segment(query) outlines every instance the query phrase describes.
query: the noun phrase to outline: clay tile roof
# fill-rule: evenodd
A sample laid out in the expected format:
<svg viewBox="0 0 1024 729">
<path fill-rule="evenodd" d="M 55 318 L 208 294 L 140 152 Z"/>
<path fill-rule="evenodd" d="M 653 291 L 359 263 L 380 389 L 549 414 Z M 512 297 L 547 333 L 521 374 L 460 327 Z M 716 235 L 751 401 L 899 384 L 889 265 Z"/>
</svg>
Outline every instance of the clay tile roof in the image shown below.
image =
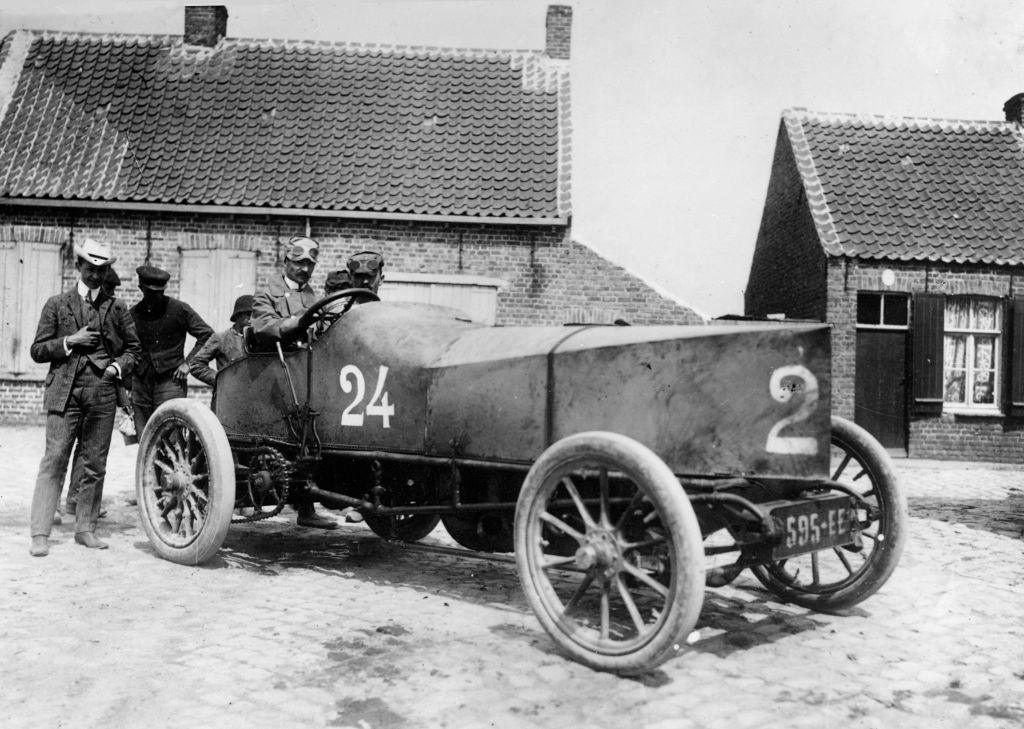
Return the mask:
<svg viewBox="0 0 1024 729">
<path fill-rule="evenodd" d="M 109 35 L 15 30 L 0 42 L 0 195 L 11 197 L 255 206 L 408 214 L 566 220 L 571 213 L 568 65 L 540 52 L 450 49 L 259 39 L 223 39 L 213 50 L 185 46 L 180 36 Z"/>
<path fill-rule="evenodd" d="M 1024 264 L 1024 134 L 1018 125 L 1007 122 L 888 117 L 810 112 L 800 108 L 784 111 L 782 123 L 792 150 L 821 243 L 827 255 L 879 259 L 922 260 L 965 263 Z"/>
</svg>

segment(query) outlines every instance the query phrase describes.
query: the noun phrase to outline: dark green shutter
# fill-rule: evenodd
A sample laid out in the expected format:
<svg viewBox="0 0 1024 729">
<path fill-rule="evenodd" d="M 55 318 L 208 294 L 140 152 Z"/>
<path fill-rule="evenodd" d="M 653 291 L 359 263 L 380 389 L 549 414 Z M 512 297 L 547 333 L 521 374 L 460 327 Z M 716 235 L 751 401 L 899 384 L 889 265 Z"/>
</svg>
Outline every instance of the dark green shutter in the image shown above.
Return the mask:
<svg viewBox="0 0 1024 729">
<path fill-rule="evenodd" d="M 1012 302 L 1011 323 L 1011 336 L 1010 379 L 1010 415 L 1018 417 L 1024 416 L 1024 298 L 1014 298 Z"/>
<path fill-rule="evenodd" d="M 925 294 L 914 295 L 912 355 L 913 365 L 913 377 L 912 388 L 915 414 L 940 414 L 942 410 L 943 396 L 943 344 L 945 297 L 941 295 Z"/>
</svg>

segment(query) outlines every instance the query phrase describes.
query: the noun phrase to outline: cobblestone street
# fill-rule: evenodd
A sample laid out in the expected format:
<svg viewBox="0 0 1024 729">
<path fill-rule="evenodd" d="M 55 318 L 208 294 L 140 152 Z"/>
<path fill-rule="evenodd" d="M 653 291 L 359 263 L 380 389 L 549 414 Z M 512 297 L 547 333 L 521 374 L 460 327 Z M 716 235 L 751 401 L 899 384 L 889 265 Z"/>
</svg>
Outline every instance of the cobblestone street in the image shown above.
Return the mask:
<svg viewBox="0 0 1024 729">
<path fill-rule="evenodd" d="M 823 615 L 778 603 L 746 572 L 730 587 L 708 591 L 693 646 L 640 681 L 598 673 L 561 657 L 526 606 L 513 564 L 400 547 L 379 541 L 363 524 L 344 525 L 333 534 L 295 527 L 291 510 L 263 525 L 234 528 L 212 564 L 190 569 L 155 558 L 128 497 L 132 491 L 135 449 L 113 442 L 105 499 L 110 511 L 99 532 L 112 546 L 104 552 L 76 546 L 69 523 L 55 528 L 49 557 L 29 557 L 28 508 L 44 439 L 41 427 L 0 428 L 0 604 L 2 649 L 0 727 L 19 727 L 410 727 L 643 727 L 653 729 L 776 727 L 1020 727 L 1024 715 L 1024 468 L 916 461 L 896 461 L 910 499 L 910 536 L 901 564 L 882 591 L 842 616 Z M 425 543 L 452 545 L 440 526 Z"/>
</svg>

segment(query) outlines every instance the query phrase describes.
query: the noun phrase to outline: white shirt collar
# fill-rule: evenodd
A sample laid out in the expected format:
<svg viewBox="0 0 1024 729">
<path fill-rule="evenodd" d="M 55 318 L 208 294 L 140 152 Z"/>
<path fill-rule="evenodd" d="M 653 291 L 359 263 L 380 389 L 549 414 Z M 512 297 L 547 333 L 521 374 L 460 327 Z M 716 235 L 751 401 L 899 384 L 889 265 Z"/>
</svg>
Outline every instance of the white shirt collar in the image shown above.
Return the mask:
<svg viewBox="0 0 1024 729">
<path fill-rule="evenodd" d="M 77 284 L 77 291 L 81 298 L 86 299 L 87 293 L 92 292 L 92 300 L 96 301 L 99 295 L 100 287 L 93 289 L 91 289 L 85 285 L 83 281 L 80 279 Z"/>
</svg>

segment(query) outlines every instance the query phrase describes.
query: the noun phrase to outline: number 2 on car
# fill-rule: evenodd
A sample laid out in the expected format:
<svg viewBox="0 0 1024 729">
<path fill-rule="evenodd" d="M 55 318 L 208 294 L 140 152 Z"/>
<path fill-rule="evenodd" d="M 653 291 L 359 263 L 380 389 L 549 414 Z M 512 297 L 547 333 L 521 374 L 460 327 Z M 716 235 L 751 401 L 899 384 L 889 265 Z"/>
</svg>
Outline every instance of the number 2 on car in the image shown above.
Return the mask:
<svg viewBox="0 0 1024 729">
<path fill-rule="evenodd" d="M 366 378 L 358 366 L 349 364 L 341 368 L 339 379 L 342 391 L 347 394 L 354 392 L 354 398 L 342 413 L 341 426 L 364 427 L 365 417 L 380 417 L 383 429 L 390 428 L 390 417 L 395 414 L 395 407 L 389 400 L 389 396 L 384 387 L 389 368 L 383 365 L 379 367 L 377 382 L 370 400 L 363 411 L 358 411 L 366 392 Z"/>
</svg>

